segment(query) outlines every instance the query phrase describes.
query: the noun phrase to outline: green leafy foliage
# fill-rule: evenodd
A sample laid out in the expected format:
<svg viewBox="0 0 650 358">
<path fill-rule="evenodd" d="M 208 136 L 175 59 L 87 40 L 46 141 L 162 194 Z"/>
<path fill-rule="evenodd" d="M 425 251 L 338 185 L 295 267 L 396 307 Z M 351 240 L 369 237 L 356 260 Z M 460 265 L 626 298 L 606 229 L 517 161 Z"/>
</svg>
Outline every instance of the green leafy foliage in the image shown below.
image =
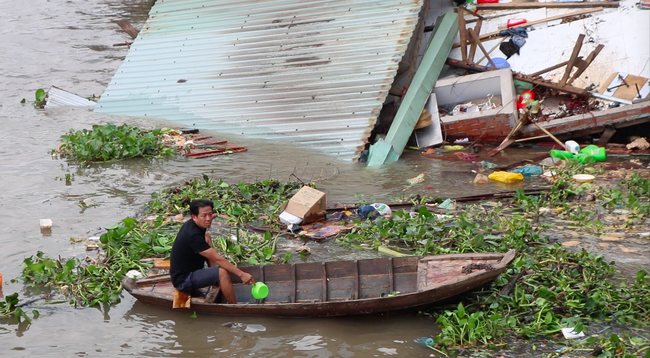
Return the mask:
<svg viewBox="0 0 650 358">
<path fill-rule="evenodd" d="M 302 184 L 293 182 L 283 183 L 273 180 L 268 180 L 252 183 L 240 183 L 233 185 L 227 183 L 222 180 L 215 181 L 206 175 L 186 181 L 179 185 L 164 190 L 154 195 L 153 199 L 146 206 L 148 212 L 156 214 L 173 213 L 187 213 L 189 209 L 189 203 L 195 199 L 211 199 L 215 204 L 214 210 L 221 217 L 225 217 L 227 224 L 237 227 L 242 227 L 248 224 L 255 223 L 277 227 L 277 217 L 281 205 L 301 188 Z"/>
<path fill-rule="evenodd" d="M 46 101 L 47 94 L 45 90 L 41 89 L 37 89 L 35 93 L 35 99 L 34 106 L 37 108 L 44 108 Z"/>
<path fill-rule="evenodd" d="M 120 126 L 109 123 L 104 125 L 93 125 L 92 130 L 71 130 L 61 137 L 61 142 L 58 149 L 51 152 L 82 162 L 100 162 L 141 157 L 163 157 L 175 155 L 176 150 L 166 147 L 162 141 L 162 135 L 166 130 L 162 129 L 144 130 L 124 124 Z"/>
<path fill-rule="evenodd" d="M 18 297 L 18 293 L 13 293 L 13 294 L 5 296 L 4 300 L 0 301 L 0 317 L 8 317 L 12 316 L 16 318 L 19 323 L 25 322 L 30 323 L 34 319 L 39 317 L 39 313 L 36 309 L 32 311 L 32 318 L 18 306 L 19 301 Z"/>
<path fill-rule="evenodd" d="M 76 306 L 93 306 L 104 303 L 118 303 L 122 289 L 121 281 L 129 270 L 145 271 L 152 265 L 142 261 L 142 259 L 156 257 L 168 257 L 181 223 L 167 222 L 160 216 L 152 222 L 139 222 L 132 218 L 127 218 L 109 228 L 100 238 L 103 250 L 96 259 L 88 257 L 85 261 L 76 258 L 56 259 L 47 257 L 41 252 L 24 260 L 21 279 L 30 285 L 51 287 L 59 290 L 70 297 L 70 303 Z M 274 257 L 279 236 L 273 236 L 268 232 L 262 235 L 237 230 L 229 237 L 213 237 L 213 246 L 233 263 L 244 262 L 248 264 L 267 264 L 271 262 L 286 262 L 291 259 L 290 255 L 279 258 Z"/>
<path fill-rule="evenodd" d="M 394 212 L 392 218 L 379 218 L 374 221 L 355 221 L 352 232 L 336 240 L 342 244 L 357 248 L 391 247 L 403 252 L 408 251 L 418 255 L 517 250 L 518 255 L 508 269 L 494 281 L 490 287 L 472 295 L 465 296 L 462 302 L 451 307 L 442 307 L 430 312 L 440 325 L 441 332 L 435 339 L 438 349 L 474 346 L 488 347 L 506 344 L 506 337 L 512 335 L 531 339 L 537 336 L 556 337 L 564 326 L 586 331 L 590 322 L 611 322 L 628 327 L 647 327 L 650 320 L 650 276 L 644 271 L 639 271 L 634 282 L 612 279 L 615 272 L 613 264 L 585 251 L 569 252 L 560 244 L 551 244 L 542 234 L 545 224 L 541 223 L 540 208 L 561 208 L 561 216 L 587 228 L 596 229 L 597 224 L 587 225 L 594 217 L 588 207 L 582 208 L 569 200 L 576 195 L 593 194 L 596 199 L 590 205 L 605 205 L 611 209 L 625 207 L 643 217 L 648 200 L 647 181 L 635 175 L 621 182 L 619 188 L 598 191 L 592 187 L 576 185 L 570 181 L 571 170 L 581 171 L 569 165 L 568 170 L 558 175 L 558 180 L 549 191 L 539 196 L 527 196 L 520 190 L 511 202 L 486 203 L 466 206 L 453 216 L 429 212 L 425 206 L 419 206 L 417 213 Z M 610 349 L 620 352 L 622 344 L 629 350 L 632 343 L 639 340 L 647 342 L 647 338 L 638 337 L 621 341 L 618 346 L 611 343 L 602 347 L 606 353 Z M 646 343 L 633 351 L 637 352 L 648 347 Z M 509 290 L 502 291 L 510 283 Z"/>
</svg>

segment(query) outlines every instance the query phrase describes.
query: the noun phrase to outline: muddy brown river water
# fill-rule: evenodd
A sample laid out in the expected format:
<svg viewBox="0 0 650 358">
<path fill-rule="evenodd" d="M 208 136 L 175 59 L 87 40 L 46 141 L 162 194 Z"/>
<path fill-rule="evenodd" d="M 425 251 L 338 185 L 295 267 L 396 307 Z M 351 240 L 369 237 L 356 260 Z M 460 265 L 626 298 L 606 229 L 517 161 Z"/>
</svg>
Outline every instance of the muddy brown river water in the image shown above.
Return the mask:
<svg viewBox="0 0 650 358">
<path fill-rule="evenodd" d="M 107 122 L 124 123 L 146 127 L 173 125 L 162 120 L 108 116 L 77 108 L 35 110 L 31 104 L 36 90 L 54 85 L 83 96 L 100 95 L 128 50 L 112 45 L 129 39 L 113 21 L 128 20 L 138 28 L 145 22 L 152 0 L 26 1 L 0 0 L 0 126 L 3 135 L 0 141 L 0 272 L 4 277 L 3 294 L 19 292 L 22 299 L 38 298 L 38 292 L 26 291 L 21 283 L 10 281 L 20 275 L 22 260 L 41 251 L 52 257 L 85 256 L 85 246 L 70 244 L 70 237 L 86 237 L 101 233 L 103 228 L 137 212 L 154 192 L 167 185 L 204 173 L 233 183 L 271 178 L 288 181 L 292 172 L 307 180 L 332 177 L 338 167 L 339 174 L 318 184 L 328 194 L 328 202 L 357 202 L 359 198 L 386 202 L 416 193 L 448 197 L 515 189 L 492 184 L 477 188 L 470 184 L 470 163 L 421 159 L 416 155 L 378 169 L 367 168 L 286 144 L 212 134 L 248 148 L 246 153 L 200 160 L 175 159 L 166 161 L 146 160 L 110 163 L 84 168 L 51 157 L 48 151 L 56 147 L 60 136 L 71 128 L 80 129 Z M 42 315 L 29 326 L 0 321 L 0 350 L 2 357 L 189 356 L 212 357 L 325 357 L 428 356 L 432 352 L 412 342 L 415 338 L 435 334 L 437 328 L 431 320 L 413 315 L 319 319 L 285 319 L 216 317 L 202 316 L 191 318 L 190 313 L 165 311 L 144 306 L 125 293 L 122 302 L 110 307 L 76 309 L 66 304 L 45 307 L 36 302 L 32 305 Z M 322 252 L 331 259 L 360 255 L 324 245 Z M 39 218 L 53 220 L 52 234 L 44 235 L 39 231 Z M 425 173 L 425 183 L 415 187 L 406 186 L 406 179 Z M 91 197 L 99 206 L 82 210 L 78 202 Z M 67 173 L 74 176 L 69 186 L 62 179 Z M 514 161 L 517 156 L 505 154 L 501 160 Z"/>
</svg>

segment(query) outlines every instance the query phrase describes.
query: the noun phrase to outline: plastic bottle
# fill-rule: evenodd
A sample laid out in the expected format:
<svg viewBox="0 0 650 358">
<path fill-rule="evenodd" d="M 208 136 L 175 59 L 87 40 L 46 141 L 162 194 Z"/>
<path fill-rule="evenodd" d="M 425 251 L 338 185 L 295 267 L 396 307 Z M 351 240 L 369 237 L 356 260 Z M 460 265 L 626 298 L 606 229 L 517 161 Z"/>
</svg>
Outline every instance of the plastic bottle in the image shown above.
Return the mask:
<svg viewBox="0 0 650 358">
<path fill-rule="evenodd" d="M 572 153 L 572 154 L 576 154 L 580 151 L 580 147 L 578 143 L 572 140 L 570 140 L 565 142 L 565 146 L 566 150 Z"/>
<path fill-rule="evenodd" d="M 565 160 L 573 157 L 573 154 L 569 152 L 565 151 L 558 150 L 556 149 L 552 149 L 550 152 L 550 156 L 554 158 L 564 159 Z"/>
<path fill-rule="evenodd" d="M 606 159 L 606 151 L 604 147 L 599 147 L 595 145 L 591 144 L 580 150 L 580 153 L 588 155 L 593 156 L 596 161 L 605 161 Z"/>
</svg>

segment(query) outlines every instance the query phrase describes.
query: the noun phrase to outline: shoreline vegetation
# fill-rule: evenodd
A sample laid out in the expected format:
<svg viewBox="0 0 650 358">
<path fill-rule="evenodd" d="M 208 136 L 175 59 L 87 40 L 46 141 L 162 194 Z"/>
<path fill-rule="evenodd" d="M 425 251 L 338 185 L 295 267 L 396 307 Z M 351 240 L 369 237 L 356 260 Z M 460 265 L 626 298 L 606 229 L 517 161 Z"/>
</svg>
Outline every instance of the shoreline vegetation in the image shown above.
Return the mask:
<svg viewBox="0 0 650 358">
<path fill-rule="evenodd" d="M 527 347 L 541 357 L 559 357 L 567 355 L 606 357 L 650 357 L 650 273 L 640 270 L 630 277 L 621 277 L 614 262 L 607 262 L 600 256 L 562 244 L 558 238 L 548 235 L 551 229 L 558 230 L 558 222 L 564 223 L 564 229 L 594 234 L 647 231 L 650 208 L 650 181 L 647 170 L 629 170 L 619 180 L 602 183 L 574 183 L 572 175 L 589 171 L 597 176 L 604 175 L 604 168 L 567 161 L 563 167 L 557 168 L 550 189 L 537 195 L 527 195 L 519 189 L 513 199 L 495 199 L 465 204 L 458 203 L 455 209 L 441 209 L 435 205 L 445 198 L 412 197 L 408 209 L 393 211 L 392 217 L 380 217 L 373 221 L 350 220 L 352 230 L 334 239 L 336 243 L 352 250 L 376 250 L 380 247 L 415 255 L 517 250 L 518 256 L 506 271 L 489 286 L 461 297 L 453 303 L 420 312 L 437 323 L 442 331 L 436 337 L 420 337 L 419 343 L 430 348 L 433 356 L 498 356 Z M 269 180 L 251 183 L 227 183 L 204 174 L 155 193 L 137 218 L 127 218 L 107 229 L 100 239 L 99 250 L 82 258 L 51 258 L 41 252 L 24 260 L 21 279 L 26 285 L 48 288 L 48 299 L 64 297 L 71 304 L 79 307 L 116 304 L 122 293 L 121 280 L 130 269 L 145 273 L 153 268 L 148 258 L 167 258 L 177 231 L 184 220 L 189 201 L 198 197 L 214 200 L 220 232 L 213 236 L 213 244 L 229 259 L 242 264 L 267 264 L 291 262 L 292 252 L 278 252 L 278 239 L 302 239 L 284 230 L 277 219 L 281 204 L 301 188 L 303 183 Z M 0 305 L 0 313 L 25 319 L 26 315 L 9 296 Z M 566 341 L 562 334 L 563 327 L 586 335 L 580 339 Z M 607 213 L 626 211 L 624 220 L 611 220 Z M 266 227 L 266 232 L 253 231 L 251 227 Z"/>
</svg>

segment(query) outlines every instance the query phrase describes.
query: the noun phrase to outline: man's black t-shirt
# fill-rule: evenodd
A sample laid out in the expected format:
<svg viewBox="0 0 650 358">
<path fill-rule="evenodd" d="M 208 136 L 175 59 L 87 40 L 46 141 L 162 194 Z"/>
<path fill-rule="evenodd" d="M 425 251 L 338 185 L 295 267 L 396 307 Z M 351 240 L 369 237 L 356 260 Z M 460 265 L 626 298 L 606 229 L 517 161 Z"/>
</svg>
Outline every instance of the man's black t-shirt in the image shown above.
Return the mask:
<svg viewBox="0 0 650 358">
<path fill-rule="evenodd" d="M 176 287 L 180 287 L 188 275 L 192 272 L 203 268 L 207 259 L 198 253 L 212 248 L 205 240 L 205 234 L 206 230 L 197 226 L 193 219 L 189 219 L 181 228 L 175 240 L 171 251 L 170 260 L 170 273 L 173 285 Z"/>
</svg>

